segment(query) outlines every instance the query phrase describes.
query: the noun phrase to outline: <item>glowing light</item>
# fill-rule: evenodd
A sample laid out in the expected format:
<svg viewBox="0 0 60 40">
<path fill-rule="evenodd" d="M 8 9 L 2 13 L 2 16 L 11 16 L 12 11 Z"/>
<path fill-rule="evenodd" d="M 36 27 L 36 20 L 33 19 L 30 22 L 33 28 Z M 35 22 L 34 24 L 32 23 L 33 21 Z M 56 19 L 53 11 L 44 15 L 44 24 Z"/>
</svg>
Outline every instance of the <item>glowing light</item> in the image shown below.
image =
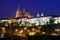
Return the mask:
<svg viewBox="0 0 60 40">
<path fill-rule="evenodd" d="M 2 20 L 2 22 L 7 21 L 9 20 Z"/>
<path fill-rule="evenodd" d="M 20 34 L 23 33 L 23 30 L 20 30 L 19 34 L 20 32 Z"/>
<path fill-rule="evenodd" d="M 55 29 L 55 31 L 60 31 L 60 29 Z"/>
<path fill-rule="evenodd" d="M 57 24 L 58 24 L 58 20 L 55 20 L 54 23 Z"/>
<path fill-rule="evenodd" d="M 32 27 L 32 31 L 35 31 L 37 29 L 33 28 Z"/>
<path fill-rule="evenodd" d="M 45 32 L 42 32 L 42 34 L 45 34 Z"/>
<path fill-rule="evenodd" d="M 7 22 L 11 23 L 11 19 Z"/>
<path fill-rule="evenodd" d="M 18 19 L 17 22 L 20 23 L 21 19 Z"/>
<path fill-rule="evenodd" d="M 17 20 L 16 19 L 12 19 L 12 22 L 16 22 Z"/>
<path fill-rule="evenodd" d="M 42 12 L 41 15 L 42 16 L 44 16 Z"/>
<path fill-rule="evenodd" d="M 5 30 L 5 27 L 2 27 L 2 30 Z"/>
<path fill-rule="evenodd" d="M 30 32 L 30 30 L 27 30 L 27 32 Z"/>
<path fill-rule="evenodd" d="M 16 33 L 18 30 L 19 29 L 15 29 Z"/>
<path fill-rule="evenodd" d="M 24 30 L 27 30 L 27 27 L 25 27 Z"/>
<path fill-rule="evenodd" d="M 36 32 L 40 33 L 40 30 L 36 30 Z"/>
<path fill-rule="evenodd" d="M 5 33 L 6 33 L 5 27 L 2 27 L 2 32 Z"/>
<path fill-rule="evenodd" d="M 53 36 L 57 36 L 57 34 L 55 33 L 50 34 Z"/>
<path fill-rule="evenodd" d="M 28 34 L 31 36 L 35 35 L 37 33 L 35 32 L 29 32 Z"/>
<path fill-rule="evenodd" d="M 41 16 L 39 15 L 41 14 L 37 13 L 37 17 Z"/>
</svg>

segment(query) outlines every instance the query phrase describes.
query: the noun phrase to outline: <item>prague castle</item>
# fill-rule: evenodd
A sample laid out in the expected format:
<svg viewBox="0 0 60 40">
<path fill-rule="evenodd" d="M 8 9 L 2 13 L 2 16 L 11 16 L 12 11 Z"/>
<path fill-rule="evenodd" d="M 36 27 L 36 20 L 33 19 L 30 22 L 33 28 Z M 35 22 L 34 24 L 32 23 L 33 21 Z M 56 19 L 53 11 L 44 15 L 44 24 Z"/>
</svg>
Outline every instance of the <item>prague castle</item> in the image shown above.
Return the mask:
<svg viewBox="0 0 60 40">
<path fill-rule="evenodd" d="M 17 9 L 15 18 L 21 17 L 22 18 L 33 18 L 32 14 L 31 16 L 29 12 L 25 12 L 25 9 L 23 9 L 23 12 L 21 11 L 19 6 L 18 5 L 18 9 Z M 37 13 L 37 17 L 40 17 L 39 13 Z M 41 15 L 42 16 L 44 16 L 42 12 Z"/>
<path fill-rule="evenodd" d="M 27 34 L 26 32 L 28 32 L 29 35 L 35 35 L 34 33 L 45 34 L 49 35 L 50 34 L 50 35 L 55 32 L 55 33 L 59 33 L 57 35 L 60 35 L 60 16 L 45 16 L 43 15 L 43 12 L 41 13 L 41 15 L 39 13 L 37 13 L 36 17 L 33 17 L 32 15 L 31 16 L 30 13 L 25 11 L 25 9 L 23 9 L 23 12 L 20 10 L 20 7 L 18 6 L 18 9 L 16 10 L 16 15 L 15 15 L 15 18 L 9 18 L 9 19 L 0 19 L 0 26 L 3 27 L 7 28 L 8 31 L 10 27 L 10 31 L 9 32 L 7 32 L 9 34 L 10 31 L 11 31 L 11 28 L 13 31 L 12 31 L 14 35 L 17 35 L 18 34 L 20 35 L 20 34 L 25 36 L 25 34 Z M 17 30 L 18 30 L 18 33 L 17 33 Z M 57 27 L 55 28 L 55 26 Z M 22 29 L 22 31 L 20 29 Z M 31 33 L 29 33 L 31 31 Z M 32 28 L 30 29 L 30 28 Z M 22 34 L 21 33 L 22 32 Z M 23 33 L 25 33 L 23 34 Z M 58 29 L 57 29 L 58 28 Z M 23 31 L 23 32 L 22 31 Z"/>
<path fill-rule="evenodd" d="M 27 22 L 30 23 L 30 25 L 34 24 L 38 26 L 38 25 L 48 25 L 51 24 L 52 21 L 53 21 L 53 24 L 57 24 L 60 23 L 60 17 L 59 16 L 57 17 L 56 15 L 54 18 L 53 16 L 44 16 L 42 12 L 41 15 L 39 13 L 37 13 L 36 17 L 33 17 L 32 15 L 31 16 L 30 13 L 25 11 L 25 9 L 23 9 L 23 12 L 20 10 L 20 7 L 18 6 L 18 9 L 16 10 L 16 15 L 15 15 L 15 18 L 10 18 L 10 19 L 2 19 L 1 22 L 8 21 L 8 22 L 11 21 L 11 22 L 17 22 L 18 24 L 19 22 Z M 53 20 L 51 21 L 51 20 Z M 22 24 L 23 25 L 23 24 Z"/>
</svg>

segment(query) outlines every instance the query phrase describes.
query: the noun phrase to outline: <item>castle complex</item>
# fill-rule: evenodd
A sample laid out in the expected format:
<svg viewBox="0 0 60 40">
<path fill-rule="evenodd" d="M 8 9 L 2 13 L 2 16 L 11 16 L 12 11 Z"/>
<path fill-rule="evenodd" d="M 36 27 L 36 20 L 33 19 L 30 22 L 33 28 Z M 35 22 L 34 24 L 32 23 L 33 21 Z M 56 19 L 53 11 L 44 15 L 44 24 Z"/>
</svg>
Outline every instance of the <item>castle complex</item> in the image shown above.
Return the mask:
<svg viewBox="0 0 60 40">
<path fill-rule="evenodd" d="M 41 14 L 41 16 L 38 12 L 37 15 L 38 16 L 34 17 L 31 15 L 30 14 L 30 13 L 25 11 L 25 9 L 23 9 L 23 13 L 20 9 L 18 5 L 18 9 L 17 9 L 15 18 L 8 19 L 4 19 L 0 20 L 2 22 L 7 21 L 8 22 L 12 22 L 10 23 L 14 22 L 12 23 L 17 22 L 19 24 L 20 22 L 20 24 L 25 26 L 28 25 L 26 26 L 30 25 L 28 26 L 36 25 L 34 26 L 44 25 L 55 24 L 59 24 L 60 22 L 60 17 L 58 16 L 53 17 L 55 16 L 44 16 L 42 12 Z M 52 23 L 52 21 L 53 21 L 53 22 Z M 27 23 L 26 24 L 26 22 L 27 22 Z"/>
</svg>

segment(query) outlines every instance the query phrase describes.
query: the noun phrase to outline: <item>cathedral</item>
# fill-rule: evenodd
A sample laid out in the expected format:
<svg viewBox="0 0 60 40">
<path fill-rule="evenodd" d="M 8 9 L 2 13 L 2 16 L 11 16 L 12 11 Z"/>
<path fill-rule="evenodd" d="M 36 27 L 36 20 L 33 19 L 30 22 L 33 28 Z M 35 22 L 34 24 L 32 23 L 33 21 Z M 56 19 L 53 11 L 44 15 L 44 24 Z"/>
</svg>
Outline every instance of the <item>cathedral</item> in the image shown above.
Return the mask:
<svg viewBox="0 0 60 40">
<path fill-rule="evenodd" d="M 25 12 L 25 9 L 23 9 L 23 12 L 21 11 L 19 5 L 18 8 L 16 12 L 15 18 L 19 18 L 17 17 L 24 18 L 32 18 L 34 16 L 31 16 L 29 12 Z"/>
</svg>

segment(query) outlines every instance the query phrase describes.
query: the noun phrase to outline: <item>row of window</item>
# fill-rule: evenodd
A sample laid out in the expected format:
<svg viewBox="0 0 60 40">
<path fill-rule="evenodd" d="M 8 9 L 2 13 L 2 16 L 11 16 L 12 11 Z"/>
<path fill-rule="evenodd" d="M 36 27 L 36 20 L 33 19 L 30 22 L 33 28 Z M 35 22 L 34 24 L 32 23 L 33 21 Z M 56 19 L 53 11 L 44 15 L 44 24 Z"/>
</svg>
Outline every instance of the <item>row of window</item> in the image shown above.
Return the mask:
<svg viewBox="0 0 60 40">
<path fill-rule="evenodd" d="M 40 18 L 35 18 L 29 19 L 25 18 L 19 19 L 16 20 L 16 23 L 11 24 L 14 26 L 16 26 L 18 23 L 18 26 L 36 26 L 43 25 L 56 24 L 60 23 L 60 17 L 50 18 L 52 17 L 42 17 Z M 8 20 L 0 20 L 0 25 L 3 25 L 8 26 L 9 22 Z"/>
</svg>

